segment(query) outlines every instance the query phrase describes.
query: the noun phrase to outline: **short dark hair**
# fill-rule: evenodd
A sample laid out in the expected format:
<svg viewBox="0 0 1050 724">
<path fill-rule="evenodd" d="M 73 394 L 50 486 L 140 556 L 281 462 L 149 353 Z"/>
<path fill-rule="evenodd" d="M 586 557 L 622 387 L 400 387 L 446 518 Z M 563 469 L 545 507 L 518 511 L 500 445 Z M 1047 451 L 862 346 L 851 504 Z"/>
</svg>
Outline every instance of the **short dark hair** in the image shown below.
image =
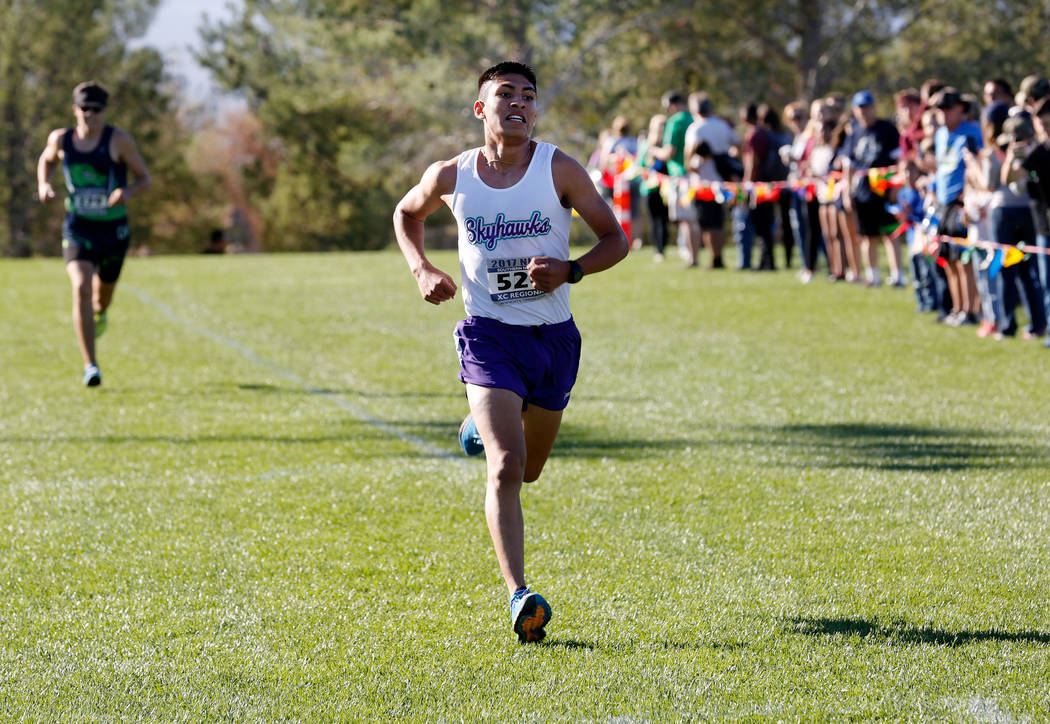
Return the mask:
<svg viewBox="0 0 1050 724">
<path fill-rule="evenodd" d="M 661 104 L 664 109 L 669 108 L 670 105 L 675 105 L 681 107 L 685 107 L 687 103 L 686 97 L 681 93 L 677 91 L 669 91 L 664 93 L 661 99 Z"/>
<path fill-rule="evenodd" d="M 770 104 L 762 103 L 756 110 L 757 118 L 764 127 L 776 133 L 782 132 L 782 125 L 780 117 L 776 110 Z"/>
<path fill-rule="evenodd" d="M 742 107 L 740 115 L 743 121 L 752 125 L 757 125 L 759 122 L 759 118 L 758 105 L 754 102 L 750 102 Z"/>
<path fill-rule="evenodd" d="M 488 82 L 496 78 L 514 74 L 523 76 L 536 88 L 537 84 L 535 72 L 529 65 L 523 63 L 512 61 L 503 61 L 487 69 L 479 76 L 478 83 L 478 91 L 480 92 L 484 85 Z"/>
<path fill-rule="evenodd" d="M 1050 81 L 1041 76 L 1035 75 L 1025 76 L 1020 85 L 1020 91 L 1034 102 L 1050 95 Z"/>
<path fill-rule="evenodd" d="M 1007 96 L 1013 97 L 1014 95 L 1011 84 L 1005 78 L 991 78 L 987 83 L 991 83 Z"/>
<path fill-rule="evenodd" d="M 87 104 L 92 104 L 104 107 L 108 104 L 109 92 L 98 80 L 90 80 L 78 84 L 73 90 L 73 101 L 75 105 L 80 106 Z"/>
</svg>

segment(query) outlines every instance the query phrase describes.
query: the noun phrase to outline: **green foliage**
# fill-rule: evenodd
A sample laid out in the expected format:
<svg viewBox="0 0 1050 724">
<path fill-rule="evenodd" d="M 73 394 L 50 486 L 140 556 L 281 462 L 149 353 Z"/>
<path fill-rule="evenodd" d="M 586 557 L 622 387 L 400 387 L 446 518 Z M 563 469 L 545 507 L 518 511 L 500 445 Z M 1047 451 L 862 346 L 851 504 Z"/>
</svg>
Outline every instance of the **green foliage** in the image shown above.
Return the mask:
<svg viewBox="0 0 1050 724">
<path fill-rule="evenodd" d="M 748 101 L 784 102 L 869 87 L 887 111 L 891 93 L 935 75 L 971 92 L 987 77 L 1003 76 L 1017 84 L 1025 74 L 1050 71 L 1050 52 L 1044 38 L 1050 19 L 1047 3 L 868 0 L 844 3 L 827 0 L 740 0 L 734 3 L 693 0 L 243 0 L 229 18 L 204 28 L 201 59 L 224 88 L 247 101 L 247 114 L 262 124 L 246 160 L 221 170 L 201 163 L 199 139 L 224 121 L 198 118 L 173 95 L 159 56 L 151 50 L 127 51 L 127 41 L 143 30 L 158 0 L 0 1 L 0 167 L 10 181 L 0 191 L 0 246 L 6 254 L 55 253 L 61 215 L 34 203 L 34 165 L 49 129 L 69 123 L 69 89 L 89 75 L 115 86 L 112 119 L 132 131 L 156 180 L 155 191 L 132 207 L 135 239 L 163 251 L 189 251 L 232 211 L 255 218 L 267 250 L 375 249 L 391 241 L 390 213 L 397 199 L 418 180 L 426 166 L 481 142 L 480 125 L 470 112 L 478 72 L 506 57 L 528 61 L 539 71 L 541 115 L 537 133 L 582 161 L 592 153 L 597 132 L 622 112 L 641 130 L 666 90 L 708 90 L 723 115 Z M 92 23 L 54 22 L 54 18 L 90 16 Z"/>
<path fill-rule="evenodd" d="M 480 140 L 479 126 L 469 111 L 477 72 L 506 57 L 528 61 L 538 69 L 542 113 L 538 133 L 580 159 L 591 153 L 594 134 L 616 112 L 626 112 L 642 127 L 664 90 L 708 88 L 723 107 L 753 99 L 782 103 L 799 96 L 810 97 L 838 86 L 851 90 L 884 75 L 885 48 L 898 31 L 912 22 L 917 11 L 906 2 L 815 3 L 756 0 L 732 4 L 675 0 L 649 1 L 441 2 L 425 0 L 385 3 L 249 0 L 235 18 L 206 29 L 203 59 L 227 88 L 245 94 L 270 134 L 279 139 L 286 157 L 272 192 L 256 198 L 265 215 L 267 248 L 374 248 L 390 240 L 389 212 L 398 197 L 414 183 L 428 163 L 450 157 Z"/>
<path fill-rule="evenodd" d="M 546 645 L 520 647 L 509 630 L 505 592 L 484 523 L 484 462 L 459 456 L 454 436 L 466 406 L 448 333 L 463 311 L 459 300 L 436 308 L 422 301 L 399 253 L 129 259 L 99 348 L 105 384 L 85 390 L 68 314 L 69 284 L 52 260 L 0 260 L 0 306 L 20 312 L 6 320 L 0 356 L 0 597 L 0 709 L 5 719 L 37 721 L 874 721 L 1042 721 L 1050 694 L 1050 616 L 1045 601 L 1050 552 L 1048 349 L 1018 340 L 978 340 L 970 331 L 933 325 L 904 291 L 815 282 L 803 286 L 790 274 L 697 273 L 638 254 L 573 288 L 573 310 L 584 340 L 580 377 L 545 474 L 523 491 L 528 578 L 555 610 Z M 432 260 L 452 272 L 456 254 L 442 251 Z"/>
<path fill-rule="evenodd" d="M 73 125 L 71 90 L 77 83 L 92 78 L 102 81 L 112 93 L 107 121 L 131 132 L 155 180 L 155 188 L 146 199 L 132 201 L 131 209 L 133 243 L 157 244 L 168 249 L 181 248 L 175 238 L 182 219 L 177 212 L 192 199 L 195 206 L 200 200 L 181 153 L 187 138 L 176 121 L 172 97 L 165 91 L 167 80 L 160 55 L 153 49 L 129 50 L 128 41 L 144 32 L 160 0 L 48 0 L 44 2 L 0 0 L 0 113 L 5 120 L 0 126 L 0 165 L 8 182 L 0 187 L 0 249 L 5 255 L 56 254 L 60 251 L 61 212 L 56 204 L 41 206 L 36 200 L 36 164 L 51 129 Z M 61 196 L 58 169 L 51 180 Z"/>
<path fill-rule="evenodd" d="M 955 4 L 928 2 L 910 27 L 897 38 L 890 48 L 892 55 L 901 60 L 890 67 L 889 82 L 903 82 L 906 75 L 912 79 L 906 84 L 918 86 L 917 78 L 939 77 L 967 92 L 979 93 L 984 81 L 999 76 L 1010 80 L 1016 90 L 1022 78 L 1033 73 L 1050 75 L 1050 50 L 1046 42 L 1046 31 L 1050 24 L 1050 5 L 1019 0 L 1003 0 L 995 3 Z"/>
</svg>

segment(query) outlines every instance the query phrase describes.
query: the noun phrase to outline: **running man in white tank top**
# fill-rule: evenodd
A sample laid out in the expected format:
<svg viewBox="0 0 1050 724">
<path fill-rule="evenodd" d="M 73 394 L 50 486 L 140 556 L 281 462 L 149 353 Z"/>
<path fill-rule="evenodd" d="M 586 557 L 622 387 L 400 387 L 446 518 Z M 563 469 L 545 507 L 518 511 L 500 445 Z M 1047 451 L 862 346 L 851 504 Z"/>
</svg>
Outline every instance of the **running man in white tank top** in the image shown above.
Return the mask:
<svg viewBox="0 0 1050 724">
<path fill-rule="evenodd" d="M 443 205 L 450 207 L 458 224 L 461 279 L 467 318 L 457 325 L 455 339 L 471 413 L 461 427 L 460 442 L 467 454 L 487 453 L 486 517 L 499 565 L 509 591 L 512 625 L 520 641 L 541 641 L 552 611 L 543 597 L 528 590 L 524 572 L 524 528 L 520 494 L 523 483 L 537 480 L 551 452 L 579 365 L 580 338 L 569 310 L 569 285 L 612 266 L 627 255 L 628 241 L 608 204 L 601 198 L 583 166 L 553 146 L 530 138 L 537 118 L 537 83 L 531 67 L 506 61 L 483 72 L 473 113 L 484 125 L 484 146 L 431 165 L 398 205 L 394 215 L 395 236 L 425 300 L 435 305 L 453 299 L 458 287 L 450 275 L 431 264 L 424 254 L 424 220 Z M 577 259 L 569 260 L 568 236 L 573 208 L 597 236 L 597 244 Z"/>
</svg>

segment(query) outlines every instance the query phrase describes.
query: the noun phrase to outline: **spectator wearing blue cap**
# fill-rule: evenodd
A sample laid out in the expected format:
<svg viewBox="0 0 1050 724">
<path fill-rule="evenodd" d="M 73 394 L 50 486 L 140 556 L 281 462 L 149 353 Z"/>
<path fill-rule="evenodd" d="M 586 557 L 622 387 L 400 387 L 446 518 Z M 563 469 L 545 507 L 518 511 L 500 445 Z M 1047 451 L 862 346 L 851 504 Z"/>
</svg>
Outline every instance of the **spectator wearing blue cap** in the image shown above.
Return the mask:
<svg viewBox="0 0 1050 724">
<path fill-rule="evenodd" d="M 866 285 L 878 287 L 881 283 L 879 271 L 877 246 L 873 242 L 881 239 L 885 248 L 893 286 L 901 286 L 905 283 L 901 269 L 899 244 L 887 236 L 899 223 L 887 210 L 885 198 L 872 190 L 868 175 L 869 170 L 895 166 L 900 154 L 900 135 L 895 125 L 888 120 L 877 118 L 874 97 L 869 90 L 861 90 L 853 95 L 853 114 L 857 124 L 845 150 L 845 179 L 849 192 L 844 198 L 845 211 L 855 213 L 861 240 L 861 252 L 866 264 Z"/>
</svg>

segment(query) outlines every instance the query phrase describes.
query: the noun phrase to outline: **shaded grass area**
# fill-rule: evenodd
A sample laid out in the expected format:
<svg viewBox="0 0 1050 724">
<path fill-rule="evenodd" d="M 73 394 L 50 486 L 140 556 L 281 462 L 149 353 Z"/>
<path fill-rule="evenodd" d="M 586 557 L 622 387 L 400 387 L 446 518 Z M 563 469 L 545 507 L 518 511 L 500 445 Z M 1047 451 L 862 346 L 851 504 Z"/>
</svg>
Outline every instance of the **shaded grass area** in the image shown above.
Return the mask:
<svg viewBox="0 0 1050 724">
<path fill-rule="evenodd" d="M 941 630 L 928 627 L 919 627 L 906 621 L 895 621 L 883 624 L 878 621 L 853 618 L 840 618 L 836 619 L 820 618 L 814 619 L 794 618 L 785 622 L 793 631 L 811 636 L 843 636 L 856 637 L 882 643 L 911 644 L 928 644 L 938 646 L 964 646 L 977 642 L 1022 642 L 1042 644 L 1050 644 L 1050 634 L 1033 631 L 1012 632 L 1004 631 Z"/>
<path fill-rule="evenodd" d="M 696 273 L 636 256 L 573 289 L 574 309 L 585 340 L 580 380 L 544 477 L 524 492 L 530 579 L 555 607 L 546 644 L 523 648 L 514 642 L 482 511 L 484 466 L 457 455 L 455 432 L 466 409 L 449 334 L 462 305 L 426 306 L 396 253 L 129 260 L 101 349 L 103 388 L 83 390 L 69 319 L 67 283 L 56 260 L 0 261 L 0 298 L 5 306 L 0 385 L 0 713 L 35 720 L 434 720 L 651 721 L 715 719 L 1042 720 L 1050 710 L 1046 571 L 1050 565 L 1050 426 L 1046 413 L 1050 352 L 1018 341 L 993 343 L 915 315 L 906 291 L 814 283 L 803 287 L 789 274 Z M 438 264 L 454 268 L 454 256 L 435 254 Z"/>
</svg>

